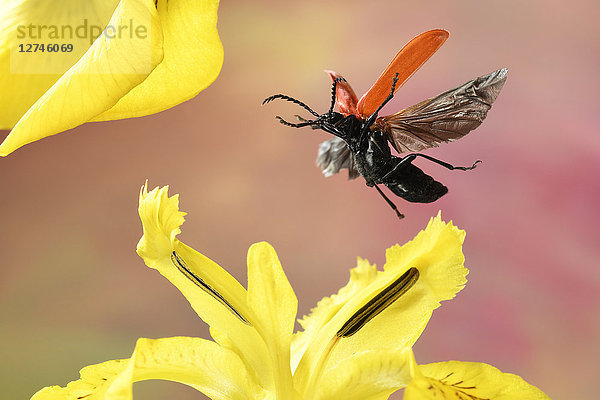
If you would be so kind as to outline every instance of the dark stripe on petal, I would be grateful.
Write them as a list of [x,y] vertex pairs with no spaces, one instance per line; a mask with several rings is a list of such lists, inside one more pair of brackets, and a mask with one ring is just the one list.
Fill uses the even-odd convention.
[[175,267],[181,272],[190,280],[222,304],[227,308],[246,325],[251,325],[246,318],[231,305],[221,294],[211,287],[199,277],[187,268],[183,260],[173,251],[171,255],[171,260]]
[[419,273],[418,269],[413,267],[408,270],[401,276],[370,300],[353,315],[342,327],[336,334],[339,337],[348,337],[353,335],[357,332],[368,322],[388,307],[411,288],[417,281],[419,277]]

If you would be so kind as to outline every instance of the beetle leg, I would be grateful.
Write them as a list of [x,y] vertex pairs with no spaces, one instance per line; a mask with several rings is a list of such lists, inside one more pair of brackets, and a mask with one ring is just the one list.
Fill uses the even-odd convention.
[[399,219],[403,219],[404,215],[403,214],[399,212],[396,205],[385,195],[377,185],[377,184],[372,185],[377,189],[378,192],[388,204],[394,211]]
[[398,74],[397,72],[395,76],[394,76],[392,84],[390,93],[388,96],[371,116],[368,117],[365,124],[365,129],[368,129],[375,121],[377,117],[379,112],[394,96],[395,89],[398,79]]
[[332,87],[332,98],[330,108],[328,112],[328,114],[332,114],[335,105],[336,97],[336,90],[338,82],[342,81],[346,82],[346,80],[342,77],[336,77],[333,82]]
[[444,167],[450,170],[460,170],[465,171],[475,169],[478,164],[482,162],[481,160],[476,160],[471,166],[467,167],[458,166],[454,166],[448,163],[427,155],[419,153],[414,153],[403,157],[403,159],[411,157],[410,158],[411,161],[417,157],[422,157]]
[[394,96],[395,89],[398,79],[398,73],[396,73],[393,80],[390,93],[386,99],[382,103],[373,114],[371,114],[363,124],[360,134],[359,142],[363,142],[369,132],[371,127],[377,118],[379,112]]
[[412,163],[417,157],[422,157],[426,159],[444,167],[450,170],[460,170],[465,171],[474,169],[478,164],[482,162],[481,160],[478,160],[472,165],[468,167],[454,166],[449,163],[443,161],[427,155],[419,153],[415,153],[404,156],[403,158],[394,157],[397,161],[396,165],[387,173],[381,178],[382,182],[386,180],[393,175],[400,168],[408,163]]

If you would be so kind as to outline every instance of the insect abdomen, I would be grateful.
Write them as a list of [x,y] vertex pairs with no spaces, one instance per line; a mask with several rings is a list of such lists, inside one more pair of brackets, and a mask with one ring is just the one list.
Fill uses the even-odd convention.
[[436,181],[417,167],[411,164],[408,164],[400,169],[384,183],[396,195],[410,202],[425,203],[430,203],[435,201],[447,193],[448,191],[447,187]]

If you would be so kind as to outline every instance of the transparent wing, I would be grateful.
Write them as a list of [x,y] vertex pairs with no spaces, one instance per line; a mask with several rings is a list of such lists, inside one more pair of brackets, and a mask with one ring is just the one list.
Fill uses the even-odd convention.
[[452,141],[461,138],[481,124],[506,81],[507,69],[503,68],[489,74],[477,78],[449,91],[405,109],[395,114],[378,118],[372,129],[381,129],[395,148],[399,153],[414,152],[432,147],[436,147],[441,143]]
[[343,140],[337,137],[332,138],[319,144],[318,154],[316,162],[317,166],[322,170],[323,174],[327,177],[331,176],[337,173],[342,169],[348,169],[349,179],[355,179],[360,175],[354,164],[354,160],[351,151]]

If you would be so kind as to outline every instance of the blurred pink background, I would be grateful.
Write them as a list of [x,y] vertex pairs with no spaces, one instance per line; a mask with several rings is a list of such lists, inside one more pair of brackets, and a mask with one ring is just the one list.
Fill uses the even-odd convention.
[[[208,337],[207,329],[180,293],[156,272],[146,268],[134,251],[142,230],[137,214],[137,192],[147,177],[151,186],[170,184],[172,193],[181,193],[181,209],[190,213],[179,238],[221,264],[245,284],[245,253],[252,242],[267,240],[275,246],[299,300],[299,316],[345,284],[358,255],[382,266],[386,247],[410,240],[440,208],[443,216],[468,232],[464,248],[469,273],[468,287],[437,310],[414,350],[420,364],[451,359],[487,362],[506,372],[517,373],[553,398],[596,399],[600,355],[600,252],[599,248],[600,144],[598,113],[600,34],[597,19],[600,9],[597,1],[487,1],[468,0],[459,2],[323,2],[229,1],[220,5],[219,24],[226,60],[218,80],[193,100],[156,115],[136,119],[89,124],[22,148],[0,162],[0,230],[3,265],[0,272],[0,378],[4,399],[26,399],[42,387],[77,380],[80,367],[110,359],[129,357],[138,337],[156,338],[183,335]],[[421,205],[396,201],[407,217],[400,223],[376,192],[359,180],[348,183],[345,174],[325,179],[314,164],[318,144],[329,136],[322,132],[284,128],[273,118],[277,114],[289,117],[301,110],[290,104],[259,105],[264,98],[277,92],[295,96],[323,113],[329,105],[330,81],[323,69],[331,68],[344,75],[359,95],[369,87],[401,46],[418,33],[435,28],[446,28],[452,35],[438,53],[406,84],[382,114],[389,114],[501,67],[509,67],[508,81],[483,126],[460,141],[427,152],[456,165],[468,165],[480,158],[484,163],[472,172],[451,172],[427,162],[418,164],[449,187],[449,193],[435,204]],[[148,382],[135,385],[137,399],[203,399],[199,393],[177,384]]]

